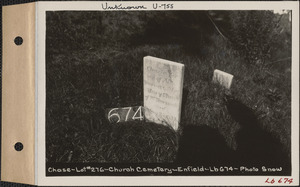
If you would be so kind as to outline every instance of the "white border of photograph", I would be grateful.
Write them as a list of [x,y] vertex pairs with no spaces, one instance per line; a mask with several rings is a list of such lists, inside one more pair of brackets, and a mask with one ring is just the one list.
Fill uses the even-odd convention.
[[[299,185],[299,2],[284,1],[276,2],[263,2],[259,1],[255,2],[248,2],[244,1],[234,2],[207,2],[209,1],[201,2],[171,2],[173,1],[162,2],[139,1],[131,2],[127,1],[123,2],[110,1],[112,2],[92,1],[72,1],[67,2],[37,2],[37,10],[36,14],[37,20],[37,31],[36,52],[37,56],[36,65],[36,88],[37,92],[36,97],[36,130],[36,185],[50,185],[91,186],[140,186],[188,186],[213,185],[248,186],[267,185],[274,186],[278,185],[283,186]],[[265,182],[267,178],[272,178],[279,180],[283,176],[118,176],[89,176],[51,177],[46,177],[45,127],[46,87],[45,83],[46,79],[45,58],[46,24],[46,11],[70,10],[93,11],[103,11],[102,4],[107,3],[110,5],[122,4],[124,6],[135,6],[139,5],[147,8],[147,10],[138,10],[143,11],[153,10],[153,3],[160,3],[173,4],[173,10],[281,10],[283,9],[292,10],[292,115],[291,129],[292,135],[292,176],[286,176],[293,179],[293,184],[285,184],[281,183],[267,184]],[[111,11],[119,11],[117,10],[108,10]],[[162,11],[162,9],[154,9]]]

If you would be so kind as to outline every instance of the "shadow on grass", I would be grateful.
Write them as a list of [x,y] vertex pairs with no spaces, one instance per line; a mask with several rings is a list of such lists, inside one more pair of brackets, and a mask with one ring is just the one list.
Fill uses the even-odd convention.
[[225,96],[225,100],[227,109],[230,115],[234,120],[238,122],[241,127],[236,135],[237,146],[236,153],[236,157],[240,164],[268,166],[271,167],[281,167],[290,168],[290,160],[284,150],[283,147],[278,138],[274,137],[270,132],[268,132],[262,128],[253,110],[248,107],[241,102],[237,100],[230,96]]
[[251,109],[239,101],[230,96],[225,96],[225,103],[230,116],[239,123],[240,127],[236,134],[236,138],[237,146],[236,150],[233,150],[228,147],[224,138],[217,129],[214,129],[205,125],[188,125],[184,127],[179,142],[179,146],[177,156],[177,163],[209,165],[235,165],[257,167],[265,166],[275,168],[283,167],[286,170],[291,170],[290,159],[285,152],[283,146],[277,138],[262,128],[257,118],[252,109]]
[[205,125],[199,126],[191,125],[187,125],[189,126],[184,127],[179,143],[179,147],[177,159],[177,162],[181,163],[192,164],[210,165],[215,164],[223,164],[227,163],[234,157],[233,152],[226,144],[224,137],[220,134],[218,130],[212,128]]

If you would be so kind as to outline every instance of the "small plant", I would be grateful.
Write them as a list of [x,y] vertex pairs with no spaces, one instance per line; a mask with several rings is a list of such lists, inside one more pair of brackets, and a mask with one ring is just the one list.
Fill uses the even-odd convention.
[[276,88],[274,89],[268,89],[267,93],[265,95],[268,99],[274,102],[276,102],[282,99],[282,97],[278,90]]

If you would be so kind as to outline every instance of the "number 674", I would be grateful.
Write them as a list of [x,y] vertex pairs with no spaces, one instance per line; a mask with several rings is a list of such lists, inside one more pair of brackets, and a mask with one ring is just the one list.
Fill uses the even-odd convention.
[[110,123],[114,123],[130,121],[139,120],[141,121],[144,120],[144,108],[141,106],[135,106],[133,107],[129,107],[115,108],[111,108],[107,110],[107,119],[108,119]]

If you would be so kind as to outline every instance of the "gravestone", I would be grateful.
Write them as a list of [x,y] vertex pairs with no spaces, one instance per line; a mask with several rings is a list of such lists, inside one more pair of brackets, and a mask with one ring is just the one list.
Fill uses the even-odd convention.
[[170,125],[175,130],[177,130],[180,122],[181,111],[182,97],[183,87],[184,69],[184,65],[179,63],[174,62],[150,56],[146,56],[144,59],[144,109],[146,121],[154,122],[159,124]]
[[215,69],[213,75],[213,81],[214,83],[218,83],[228,89],[230,89],[232,83],[233,77],[234,76],[230,74],[219,70],[217,69]]

